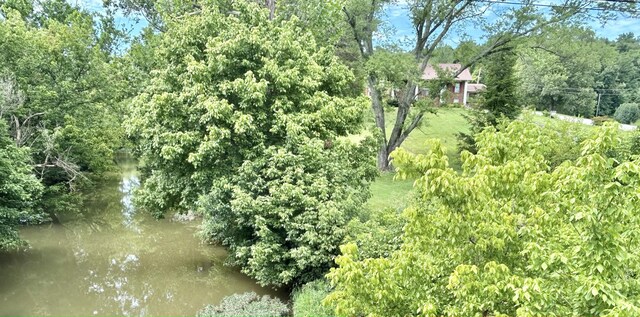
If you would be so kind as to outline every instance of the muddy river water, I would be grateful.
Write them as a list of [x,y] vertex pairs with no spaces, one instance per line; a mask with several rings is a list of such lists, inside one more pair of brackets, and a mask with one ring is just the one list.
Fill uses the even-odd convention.
[[32,226],[21,229],[21,235],[31,246],[24,251],[0,254],[0,315],[111,316],[115,315],[136,316],[192,316],[207,303],[218,304],[224,296],[250,291],[260,294],[280,295],[269,289],[261,288],[252,280],[234,269],[223,265],[226,255],[225,248],[202,244],[196,234],[199,221],[184,223],[164,219],[158,221],[145,212],[137,212],[131,202],[132,190],[140,184],[134,169],[123,170],[121,178],[105,182],[87,194],[89,198],[80,215],[62,221],[61,225]]

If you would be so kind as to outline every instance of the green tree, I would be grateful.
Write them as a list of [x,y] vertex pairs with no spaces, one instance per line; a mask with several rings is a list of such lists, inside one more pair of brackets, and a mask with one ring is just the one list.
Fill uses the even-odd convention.
[[20,223],[38,222],[40,214],[37,210],[37,203],[43,189],[40,183],[33,174],[32,170],[30,154],[27,148],[20,148],[16,146],[14,141],[7,132],[7,125],[2,121],[0,121],[0,250],[7,250],[16,248],[21,246],[25,243],[19,238],[17,227]]
[[640,117],[640,109],[638,104],[632,103],[626,103],[621,105],[617,109],[614,115],[614,117],[618,122],[626,124],[631,124],[636,122]]
[[99,177],[114,168],[113,151],[122,146],[123,132],[121,125],[123,114],[123,101],[131,90],[126,89],[128,80],[126,69],[121,69],[121,59],[112,55],[122,36],[114,26],[113,16],[92,14],[60,0],[44,2],[41,7],[25,6],[21,0],[1,2],[0,9],[0,82],[6,82],[9,77],[12,94],[23,96],[0,106],[0,119],[7,124],[10,135],[18,147],[28,147],[36,175],[45,188],[39,203],[55,222],[59,212],[68,212],[79,201],[79,197],[70,193],[88,184],[89,176]]
[[10,126],[10,130],[18,145],[30,144],[35,161],[42,169],[43,182],[51,184],[76,180],[78,175],[85,172],[100,173],[108,170],[113,166],[112,151],[119,146],[122,133],[117,117],[123,113],[119,107],[118,74],[109,62],[109,53],[102,50],[103,46],[95,31],[92,16],[63,2],[58,4],[65,9],[53,10],[52,14],[39,18],[43,21],[36,26],[26,22],[17,11],[7,10],[4,20],[0,21],[0,74],[14,78],[18,89],[25,97],[22,104],[3,112],[3,118]]
[[375,174],[369,145],[355,143],[344,137],[360,131],[367,99],[349,94],[353,75],[333,54],[332,50],[316,45],[313,35],[302,31],[295,21],[270,20],[267,12],[256,5],[240,3],[204,5],[200,13],[183,17],[169,23],[158,47],[158,60],[164,67],[154,71],[154,78],[134,102],[128,132],[138,143],[138,150],[146,172],[143,188],[137,195],[138,203],[159,216],[168,211],[198,210],[205,215],[204,236],[230,247],[230,260],[263,284],[284,285],[320,277],[331,264],[344,235],[346,223],[368,196],[368,182]]
[[409,222],[405,227],[401,249],[387,258],[361,259],[357,248],[351,244],[342,247],[343,255],[335,260],[339,266],[328,275],[336,289],[326,300],[336,305],[338,315],[399,316],[417,315],[426,316],[630,316],[640,314],[638,286],[639,257],[637,253],[640,218],[635,212],[640,206],[637,190],[640,179],[640,161],[618,161],[608,155],[619,146],[618,126],[610,124],[593,130],[593,135],[583,143],[578,159],[566,161],[555,168],[550,167],[548,157],[564,141],[555,137],[556,130],[526,121],[514,121],[498,131],[490,127],[477,136],[478,154],[462,153],[463,169],[461,175],[450,168],[443,147],[434,140],[427,155],[413,155],[399,148],[393,155],[401,177],[419,176],[415,183],[419,200],[405,211]]
[[476,153],[475,143],[473,136],[481,131],[488,126],[497,126],[500,118],[505,118],[511,120],[515,119],[520,113],[521,106],[517,96],[517,81],[514,68],[516,64],[517,56],[513,49],[506,49],[489,57],[488,57],[483,64],[484,75],[483,76],[486,88],[481,94],[478,108],[473,110],[467,118],[470,124],[471,133],[460,133],[458,136],[460,149],[469,151],[473,153]]
[[[445,39],[458,27],[473,23],[476,28],[481,28],[491,36],[489,41],[480,49],[474,47],[471,54],[461,54],[463,66],[455,73],[446,75],[453,78],[487,56],[499,52],[518,39],[539,33],[547,26],[552,26],[576,16],[586,8],[594,6],[593,1],[581,0],[568,0],[560,1],[552,12],[543,12],[536,4],[529,1],[518,1],[519,5],[504,7],[500,1],[487,2],[470,0],[428,0],[426,1],[407,1],[407,6],[412,24],[416,31],[410,52],[419,74],[423,73],[432,58]],[[383,99],[384,91],[379,90],[379,82],[385,78],[379,78],[371,72],[366,75],[366,82],[372,101],[372,107],[379,136],[378,167],[383,170],[389,169],[389,153],[399,147],[414,129],[420,125],[425,114],[429,111],[429,107],[415,106],[416,100],[415,88],[420,82],[410,77],[405,80],[391,132],[387,134],[387,127]],[[353,40],[358,46],[361,59],[366,62],[376,54],[373,39],[381,24],[380,15],[386,5],[393,1],[385,0],[350,0],[344,5],[345,18],[353,35]],[[604,13],[610,8],[635,8],[634,4],[615,2],[596,4]],[[495,10],[501,13],[497,19],[484,14],[488,10]]]
[[484,81],[486,88],[481,95],[482,99],[480,102],[482,109],[487,110],[490,117],[489,121],[493,126],[497,126],[497,119],[502,116],[511,119],[515,119],[520,113],[521,107],[517,97],[516,89],[517,87],[517,79],[515,78],[514,69],[517,57],[513,50],[506,50],[495,54],[488,58],[488,62],[484,63],[485,67]]
[[595,115],[612,115],[623,100],[623,92],[636,85],[629,79],[627,68],[633,65],[616,51],[614,46],[602,39],[597,38],[593,30],[572,26],[562,26],[546,32],[544,36],[534,38],[522,44],[519,50],[520,57],[517,67],[517,73],[523,98],[529,105],[534,106],[539,110],[553,110],[566,114],[587,117]]

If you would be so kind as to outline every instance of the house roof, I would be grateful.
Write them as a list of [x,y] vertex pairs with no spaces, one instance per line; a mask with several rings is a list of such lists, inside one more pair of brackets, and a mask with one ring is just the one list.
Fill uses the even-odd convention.
[[468,93],[476,93],[485,89],[486,89],[486,85],[482,84],[469,84],[468,83],[467,88]]
[[[438,78],[438,74],[435,68],[431,65],[427,65],[422,75],[422,79],[429,80]],[[458,71],[462,66],[461,64],[438,64],[439,68],[445,71],[454,73]],[[470,72],[468,68],[462,71],[455,79],[457,81],[471,81],[472,77]]]

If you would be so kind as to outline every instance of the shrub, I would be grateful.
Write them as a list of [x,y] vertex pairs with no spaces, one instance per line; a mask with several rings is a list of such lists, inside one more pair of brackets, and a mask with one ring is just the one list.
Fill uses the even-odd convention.
[[28,149],[17,147],[13,139],[9,136],[7,127],[3,120],[0,120],[0,251],[15,249],[25,245],[24,241],[18,235],[18,224],[23,223],[39,222],[39,212],[36,204],[40,199],[43,189],[42,185],[33,174]]
[[306,284],[293,293],[293,315],[297,317],[323,317],[334,316],[333,309],[330,307],[323,305],[322,302],[331,290],[330,286],[323,278]]
[[606,116],[597,116],[592,118],[593,124],[596,126],[600,126],[604,124],[604,123],[612,120],[610,117]]
[[399,103],[398,99],[394,98],[390,98],[386,100],[386,102],[388,106],[396,108],[399,107]]
[[637,104],[633,103],[626,103],[619,106],[615,112],[614,117],[618,122],[625,124],[630,124],[636,122],[640,117],[640,109]]
[[367,210],[367,218],[361,217],[358,219],[353,219],[349,224],[347,228],[349,233],[344,241],[355,243],[360,249],[362,258],[369,258],[388,257],[400,247],[401,239],[402,229],[406,222],[400,212],[390,208],[385,209]]
[[283,302],[276,298],[272,298],[266,295],[261,297],[254,292],[248,292],[241,294],[235,294],[225,297],[219,306],[209,305],[206,306],[196,314],[199,317],[222,316],[286,316],[289,314],[289,310]]
[[631,155],[640,155],[640,131],[636,130],[630,138],[629,145],[629,151]]

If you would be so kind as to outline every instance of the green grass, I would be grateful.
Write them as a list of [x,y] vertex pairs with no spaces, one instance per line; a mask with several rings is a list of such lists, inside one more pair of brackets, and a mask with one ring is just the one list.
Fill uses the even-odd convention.
[[[457,152],[457,140],[456,135],[460,132],[468,132],[469,124],[463,116],[466,110],[459,108],[439,108],[436,114],[427,114],[424,119],[425,124],[421,127],[413,131],[401,146],[409,151],[418,154],[422,154],[427,153],[426,140],[432,138],[439,139],[445,147],[449,158],[450,165],[455,169],[460,170],[460,164],[459,156]],[[393,180],[395,173],[382,173],[371,186],[372,196],[366,204],[367,208],[374,208],[379,209],[383,208],[404,209],[407,205],[410,199],[414,180]],[[388,111],[385,116],[387,128],[387,134],[388,136],[395,121],[395,112]]]
[[407,205],[411,196],[411,190],[413,186],[414,180],[393,180],[395,173],[389,172],[381,174],[372,184],[370,188],[372,195],[366,204],[367,209],[387,209],[389,208],[399,210],[404,209]]
[[[437,114],[425,114],[423,126],[415,129],[403,143],[400,147],[417,154],[422,154],[427,153],[426,140],[431,138],[440,140],[446,150],[450,165],[456,170],[460,170],[460,162],[457,150],[457,139],[456,135],[461,132],[469,133],[469,124],[463,116],[466,110],[459,108],[444,107],[438,109]],[[386,114],[387,134],[389,134],[395,119],[395,112]]]

